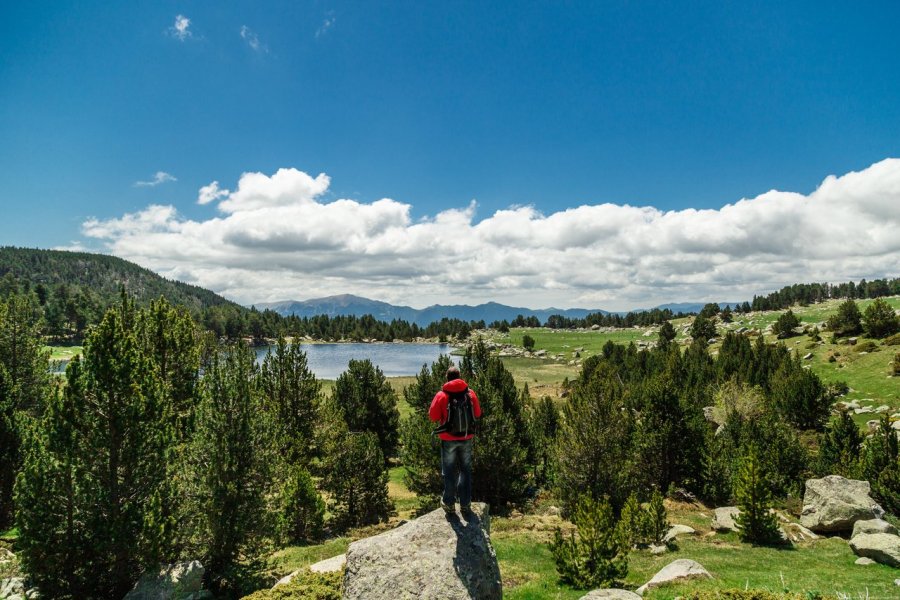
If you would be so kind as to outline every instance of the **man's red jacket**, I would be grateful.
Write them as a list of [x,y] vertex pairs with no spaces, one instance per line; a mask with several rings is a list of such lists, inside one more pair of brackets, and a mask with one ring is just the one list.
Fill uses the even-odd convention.
[[[444,384],[441,390],[434,397],[430,407],[429,414],[430,419],[440,424],[446,422],[448,415],[448,405],[449,399],[448,392],[462,392],[468,388],[467,383],[461,379],[455,379]],[[479,419],[482,414],[478,398],[474,390],[468,389],[473,407],[474,416]],[[473,434],[462,436],[454,436],[446,432],[438,433],[440,439],[446,441],[464,441],[472,438]]]

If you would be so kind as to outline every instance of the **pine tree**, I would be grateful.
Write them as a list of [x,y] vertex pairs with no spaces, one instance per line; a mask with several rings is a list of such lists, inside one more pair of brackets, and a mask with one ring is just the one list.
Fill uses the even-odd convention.
[[[32,524],[54,509],[47,504],[61,502],[67,509],[65,535],[53,526],[23,526],[26,554],[42,545],[46,547],[64,536],[78,566],[67,573],[72,578],[61,583],[64,589],[79,590],[87,597],[118,597],[127,592],[143,568],[159,559],[165,544],[158,524],[152,499],[163,492],[168,473],[166,462],[173,432],[167,414],[161,382],[140,345],[136,331],[137,314],[133,302],[124,297],[120,306],[108,312],[86,340],[82,359],[75,359],[68,368],[64,401],[57,402],[42,423],[41,431],[34,436],[25,471],[34,475],[20,479],[17,494],[20,499],[29,498],[28,506],[19,506],[19,522]],[[37,580],[56,578],[40,570],[57,568],[41,560],[39,550],[23,558]],[[37,493],[44,488],[57,491],[57,495]]]
[[185,474],[182,478],[185,495],[192,500],[185,506],[186,520],[193,525],[185,534],[189,536],[189,549],[193,556],[202,556],[201,561],[205,565],[207,583],[215,590],[226,593],[233,590],[235,569],[240,556],[254,554],[262,539],[271,532],[272,525],[265,501],[272,491],[270,467],[274,460],[271,423],[255,388],[256,367],[254,353],[243,344],[224,349],[208,364],[201,385],[201,399],[197,408],[194,436],[189,447]]
[[533,451],[523,403],[512,376],[498,357],[491,355],[481,340],[470,347],[463,359],[461,367],[461,375],[477,393],[482,411],[473,445],[473,499],[484,501],[495,507],[522,501],[525,497],[528,487],[530,466],[527,459]]
[[563,416],[557,449],[558,465],[556,485],[565,512],[572,513],[580,496],[586,494],[596,497],[608,497],[614,508],[621,508],[631,490],[630,472],[633,459],[628,420],[623,414],[623,385],[613,367],[601,359],[589,373],[587,362],[582,371],[582,378],[573,390],[568,403],[563,406]]
[[820,476],[835,474],[850,478],[856,477],[858,473],[863,437],[858,427],[846,411],[841,411],[839,415],[831,420],[822,438],[819,451],[818,469]]
[[439,496],[443,489],[441,470],[439,439],[432,433],[436,425],[430,421],[428,413],[433,397],[446,381],[446,371],[451,364],[449,357],[441,355],[429,368],[425,365],[416,377],[415,381],[404,389],[403,394],[406,402],[412,409],[412,414],[402,422],[400,430],[400,457],[405,468],[404,481],[408,488],[416,494],[421,510],[429,510],[437,507]]
[[651,541],[658,544],[662,542],[670,527],[667,516],[667,512],[663,500],[663,495],[655,488],[646,511],[649,537]]
[[674,340],[677,334],[673,326],[670,321],[664,321],[659,330],[659,346],[665,346]]
[[299,344],[288,344],[283,337],[279,337],[274,353],[270,351],[263,360],[258,380],[258,384],[266,409],[271,415],[275,430],[274,434],[280,455],[288,465],[308,464],[313,456],[314,431],[320,399],[321,385],[309,368],[306,354],[302,350]]
[[900,514],[900,451],[898,441],[888,416],[883,415],[875,432],[868,439],[865,445],[861,462],[862,478],[870,482],[873,496],[885,510],[894,515]]
[[867,336],[874,338],[882,338],[900,331],[900,318],[895,313],[893,309],[885,300],[878,298],[867,307],[864,313],[863,320],[863,326]]
[[380,369],[367,360],[350,360],[346,371],[339,376],[335,383],[332,399],[351,432],[371,431],[378,437],[380,449],[385,460],[396,455],[399,431],[399,414],[396,394]]
[[649,535],[650,526],[648,519],[648,514],[641,505],[637,497],[636,493],[632,492],[628,497],[622,508],[618,525],[620,532],[624,537],[630,547],[638,547],[649,543],[650,533]]
[[770,510],[772,506],[772,497],[769,483],[758,458],[758,452],[755,445],[751,445],[738,473],[735,489],[735,494],[740,512],[736,520],[740,530],[740,537],[742,541],[758,544],[774,544],[781,541],[777,518]]
[[336,417],[330,417],[332,432],[331,439],[326,448],[323,486],[330,496],[330,508],[338,524],[347,527],[352,527],[373,524],[387,519],[393,508],[388,496],[387,484],[388,475],[377,437],[373,432],[349,432],[345,424]]
[[13,294],[0,301],[0,526],[7,526],[11,523],[14,511],[13,486],[17,472],[21,465],[21,420],[40,416],[51,384],[49,372],[49,353],[44,349],[41,333],[40,309],[33,297]]
[[607,500],[603,499],[598,501],[587,495],[579,499],[572,518],[578,533],[572,532],[567,539],[558,528],[550,546],[561,580],[581,589],[613,587],[626,576],[628,568],[627,562],[628,546],[627,541],[615,522],[612,508]]
[[560,411],[550,397],[545,396],[533,407],[529,424],[529,430],[534,441],[535,457],[535,481],[540,485],[545,485],[552,482],[554,473],[554,458],[560,423]]
[[786,338],[794,335],[793,329],[800,326],[800,322],[799,320],[790,309],[779,316],[773,327],[773,332],[780,338]]
[[318,539],[322,536],[325,511],[325,504],[318,492],[308,471],[301,467],[295,467],[284,482],[280,493],[281,503],[278,518],[278,528],[281,539],[291,543],[308,543]]

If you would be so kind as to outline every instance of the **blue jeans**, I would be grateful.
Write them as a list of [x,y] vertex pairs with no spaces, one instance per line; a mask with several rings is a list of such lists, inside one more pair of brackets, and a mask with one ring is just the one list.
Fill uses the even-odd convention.
[[444,483],[443,502],[449,506],[453,506],[458,497],[461,506],[468,506],[471,501],[472,477],[472,439],[463,441],[441,441],[441,452],[442,474]]

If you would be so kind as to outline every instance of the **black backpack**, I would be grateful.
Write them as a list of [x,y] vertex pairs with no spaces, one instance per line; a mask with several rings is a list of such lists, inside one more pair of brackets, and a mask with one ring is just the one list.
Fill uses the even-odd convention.
[[448,416],[447,421],[437,428],[434,433],[448,433],[454,436],[464,436],[475,433],[475,421],[474,410],[468,388],[460,392],[445,392],[448,396],[448,407],[447,405]]

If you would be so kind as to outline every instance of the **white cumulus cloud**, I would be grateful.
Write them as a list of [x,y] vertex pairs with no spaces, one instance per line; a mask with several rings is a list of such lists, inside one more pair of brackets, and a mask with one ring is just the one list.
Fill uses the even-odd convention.
[[179,14],[175,16],[174,24],[167,31],[174,37],[182,41],[193,35],[189,28],[192,20],[183,15]]
[[209,185],[203,186],[199,189],[197,203],[201,205],[206,205],[218,199],[229,195],[229,190],[225,189],[220,189],[218,181],[212,181]]
[[900,263],[900,159],[887,159],[859,172],[827,177],[810,195],[774,190],[711,210],[662,211],[653,207],[609,204],[581,205],[545,215],[530,206],[510,207],[478,220],[475,202],[414,221],[409,204],[387,198],[372,202],[343,199],[325,201],[331,180],[324,173],[314,176],[289,167],[271,174],[243,173],[234,192],[219,188],[218,181],[200,189],[199,204],[217,202],[218,215],[202,221],[185,218],[172,206],[155,206],[114,219],[91,219],[83,224],[83,234],[105,243],[109,251],[172,277],[207,287],[243,303],[350,293],[416,306],[438,303],[474,303],[491,300],[533,307],[560,306],[621,310],[673,301],[740,300],[796,282],[831,281],[898,275]]
[[167,172],[161,171],[157,171],[152,180],[146,181],[136,181],[133,186],[140,187],[155,187],[164,183],[177,181],[177,178]]

